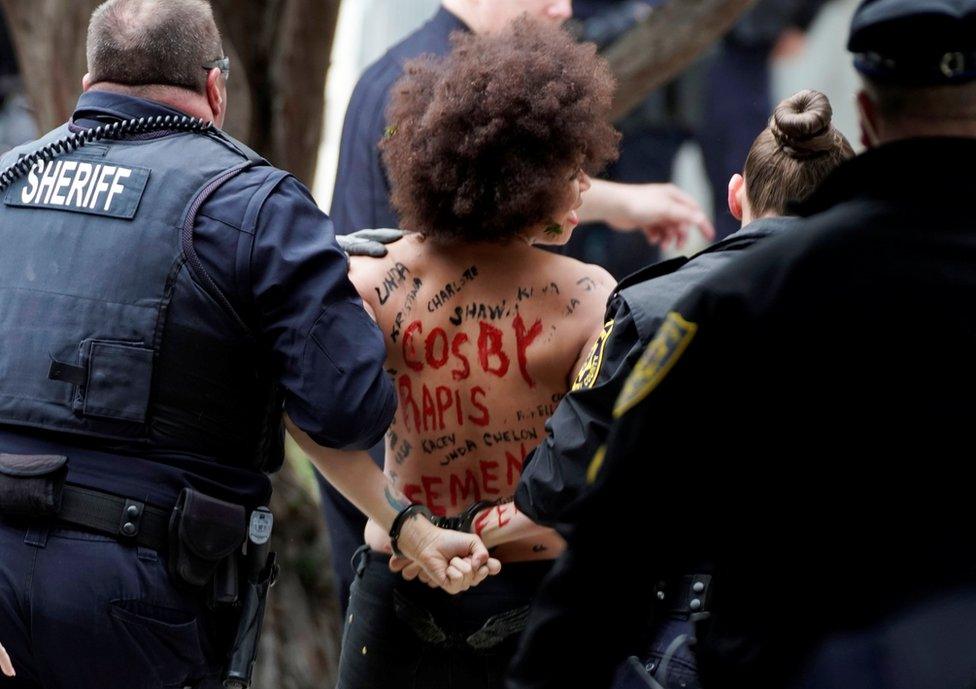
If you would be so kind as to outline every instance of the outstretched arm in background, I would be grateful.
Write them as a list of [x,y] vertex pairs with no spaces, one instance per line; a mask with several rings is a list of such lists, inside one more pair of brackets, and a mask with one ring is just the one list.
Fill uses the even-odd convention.
[[714,227],[694,199],[673,184],[626,184],[593,179],[591,187],[583,197],[583,204],[579,211],[581,222],[603,221],[615,229],[628,231],[638,229],[644,232],[649,242],[666,248],[672,244],[680,248],[687,240],[693,228],[697,227],[704,237],[709,240],[715,239]]

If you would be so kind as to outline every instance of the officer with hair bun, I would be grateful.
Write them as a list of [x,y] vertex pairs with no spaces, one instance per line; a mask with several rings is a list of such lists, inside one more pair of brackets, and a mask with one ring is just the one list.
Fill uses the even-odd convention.
[[[972,547],[971,487],[958,474],[970,443],[976,375],[971,356],[976,346],[976,227],[970,203],[976,172],[967,162],[976,154],[976,5],[972,0],[867,0],[853,15],[849,46],[863,81],[858,97],[864,153],[843,164],[795,209],[801,217],[792,230],[764,242],[714,274],[678,302],[636,363],[616,402],[612,435],[590,464],[591,485],[574,507],[577,525],[537,599],[527,640],[515,662],[511,687],[608,686],[615,664],[640,646],[645,620],[653,615],[654,583],[705,565],[711,579],[689,639],[704,687],[888,688],[972,686],[976,665],[976,556]],[[690,412],[703,402],[731,412],[705,426]]]

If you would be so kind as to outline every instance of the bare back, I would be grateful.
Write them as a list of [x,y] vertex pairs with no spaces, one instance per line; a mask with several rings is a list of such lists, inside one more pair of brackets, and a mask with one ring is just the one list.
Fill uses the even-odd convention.
[[[544,438],[544,424],[571,383],[577,367],[597,335],[613,280],[603,269],[516,242],[508,244],[471,244],[446,247],[410,235],[389,247],[391,251],[385,259],[353,259],[349,276],[375,315],[387,345],[387,367],[398,389],[398,410],[386,440],[385,473],[408,500],[423,503],[437,515],[456,515],[478,500],[503,501],[513,496],[526,455]],[[499,557],[510,561],[556,556],[563,546],[554,531],[542,539],[504,544],[497,549]],[[514,504],[500,504],[498,519],[504,520],[504,510],[515,511]]]

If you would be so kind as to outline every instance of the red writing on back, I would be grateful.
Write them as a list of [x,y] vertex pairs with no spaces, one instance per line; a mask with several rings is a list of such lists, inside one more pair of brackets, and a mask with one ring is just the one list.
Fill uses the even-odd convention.
[[[444,328],[436,327],[424,336],[423,323],[416,319],[404,328],[401,346],[404,362],[412,371],[421,372],[427,367],[438,370],[453,360],[452,376],[455,381],[467,380],[471,373],[471,362],[464,350],[472,344],[465,333],[458,333],[450,340]],[[514,339],[515,357],[522,377],[531,388],[536,384],[528,371],[526,351],[543,331],[542,320],[538,319],[527,329],[521,315],[516,315],[512,322],[513,337],[507,338],[501,329],[485,321],[479,321],[479,332],[476,344],[477,362],[483,372],[498,377],[505,377],[510,369],[512,358],[505,348],[507,340]]]
[[[468,468],[462,473],[453,473],[445,479],[438,476],[421,475],[419,483],[408,483],[403,486],[403,493],[408,500],[425,504],[436,515],[445,517],[449,506],[454,514],[477,500],[497,498],[503,494],[510,495],[520,476],[527,452],[525,445],[521,444],[520,457],[505,451],[504,475],[503,479],[501,462],[491,460],[479,460],[477,468]],[[497,514],[499,522],[503,522],[503,511]]]

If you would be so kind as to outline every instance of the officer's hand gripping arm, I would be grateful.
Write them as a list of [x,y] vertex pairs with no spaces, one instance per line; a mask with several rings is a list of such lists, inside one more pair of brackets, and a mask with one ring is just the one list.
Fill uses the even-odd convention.
[[406,234],[403,230],[383,228],[384,229],[365,229],[346,235],[336,235],[336,241],[347,255],[352,256],[378,258],[384,257],[388,252],[386,245],[400,240]]

